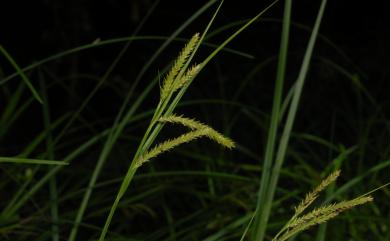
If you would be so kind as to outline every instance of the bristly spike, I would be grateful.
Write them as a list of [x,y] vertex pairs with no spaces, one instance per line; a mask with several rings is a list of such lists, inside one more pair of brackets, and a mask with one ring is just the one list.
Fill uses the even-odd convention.
[[294,216],[298,216],[301,213],[318,197],[319,193],[336,180],[340,174],[340,170],[336,170],[336,171],[332,173],[325,179],[311,192],[307,194],[304,200],[295,208],[295,212]]
[[186,72],[180,79],[176,80],[172,88],[172,92],[174,92],[178,90],[183,87],[186,83],[190,82],[191,80],[195,78],[195,77],[199,72],[201,68],[201,65],[199,64],[197,65],[195,65],[188,69]]
[[189,128],[193,130],[198,129],[205,128],[206,126],[206,125],[196,120],[189,118],[181,116],[183,115],[178,116],[178,115],[173,114],[171,115],[166,117],[162,117],[158,120],[161,122],[171,123],[176,124],[180,124]]
[[163,84],[161,90],[160,89],[161,99],[163,100],[171,93],[173,92],[176,77],[180,77],[182,76],[178,76],[189,57],[197,45],[199,41],[200,37],[199,33],[196,33],[185,46],[176,59],[171,69],[168,73],[163,82]]
[[138,159],[134,165],[134,169],[138,168],[146,162],[155,157],[174,148],[179,145],[190,142],[191,141],[201,137],[207,135],[207,130],[202,129],[198,130],[191,131],[180,136],[176,138],[165,141],[159,144],[147,152]]
[[164,122],[175,123],[183,125],[191,129],[207,129],[207,135],[206,135],[209,139],[213,140],[221,145],[227,147],[225,148],[231,149],[235,147],[235,143],[231,139],[226,137],[211,127],[207,125],[193,119],[188,118],[181,116],[172,115],[167,117],[163,117],[158,121]]

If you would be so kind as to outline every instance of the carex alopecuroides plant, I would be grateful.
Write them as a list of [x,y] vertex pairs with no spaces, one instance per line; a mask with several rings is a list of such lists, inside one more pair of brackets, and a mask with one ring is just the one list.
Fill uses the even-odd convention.
[[[202,68],[202,64],[195,64],[190,67],[190,63],[200,40],[199,34],[195,34],[185,46],[173,64],[173,65],[161,84],[160,91],[160,99],[151,121],[139,146],[136,152],[125,177],[121,185],[110,211],[100,236],[99,240],[101,241],[105,239],[111,220],[120,200],[128,188],[131,181],[138,168],[153,158],[180,145],[202,137],[206,137],[229,149],[233,148],[235,144],[232,140],[224,136],[209,126],[193,119],[174,114],[173,111],[183,92],[179,91],[187,87],[196,76]],[[189,128],[188,132],[172,139],[167,140],[161,143],[151,147],[157,135],[166,123],[179,124]]]

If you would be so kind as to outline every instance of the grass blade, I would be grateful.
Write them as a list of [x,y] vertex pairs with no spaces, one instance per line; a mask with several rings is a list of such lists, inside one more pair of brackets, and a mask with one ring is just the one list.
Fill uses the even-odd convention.
[[278,125],[279,125],[282,94],[287,59],[290,24],[291,10],[292,0],[285,0],[283,24],[277,71],[276,81],[270,125],[265,152],[263,168],[260,186],[258,193],[258,199],[256,209],[260,215],[256,216],[254,223],[254,228],[252,234],[252,239],[255,240],[262,241],[265,233],[265,217],[262,212],[265,212],[266,203],[266,195],[267,195],[273,161],[274,157],[275,147]]
[[302,64],[296,83],[293,97],[285,125],[280,142],[276,155],[275,164],[273,165],[272,172],[266,192],[263,203],[260,208],[260,215],[257,223],[254,240],[259,241],[263,241],[268,221],[272,206],[272,203],[277,185],[281,168],[284,161],[285,156],[291,132],[292,128],[298,108],[300,98],[305,80],[308,70],[310,61],[319,29],[327,0],[323,0],[321,4],[307,48],[304,57]]
[[55,165],[64,166],[70,164],[64,161],[49,160],[39,159],[20,158],[16,157],[0,157],[0,163],[13,163],[18,164],[22,163],[27,164],[40,164],[51,165]]
[[28,78],[21,69],[16,62],[1,44],[0,47],[0,51],[11,64],[15,69],[32,93],[34,97],[38,102],[42,104],[43,103],[42,99]]

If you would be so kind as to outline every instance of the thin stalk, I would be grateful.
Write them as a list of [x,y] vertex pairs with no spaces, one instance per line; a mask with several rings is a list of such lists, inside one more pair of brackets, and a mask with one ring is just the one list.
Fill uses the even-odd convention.
[[270,179],[269,186],[266,193],[265,200],[259,222],[258,226],[259,230],[258,234],[255,240],[260,241],[264,239],[265,232],[271,210],[272,204],[280,173],[281,168],[284,161],[285,156],[291,132],[292,128],[298,108],[299,102],[304,84],[305,80],[308,70],[310,61],[314,47],[320,25],[323,15],[326,4],[326,0],[323,0],[320,7],[306,51],[304,57],[300,71],[297,79],[293,97],[292,101],[287,118],[278,149],[275,161]]
[[270,125],[265,152],[261,181],[258,193],[258,197],[256,209],[256,212],[261,214],[255,217],[254,227],[252,235],[252,239],[255,240],[262,241],[265,233],[265,228],[262,220],[265,219],[264,212],[265,201],[271,172],[271,168],[273,164],[277,131],[280,119],[280,112],[283,87],[285,76],[285,72],[287,59],[289,36],[292,1],[290,0],[285,0],[283,23],[280,47],[275,88],[274,95],[272,112]]
[[[54,145],[52,145],[53,140],[50,125],[51,127],[50,108],[47,93],[47,89],[43,75],[41,70],[39,68],[39,76],[40,84],[42,92],[43,104],[43,117],[45,129],[47,130],[46,141],[47,157],[50,159],[54,159]],[[59,235],[59,228],[58,223],[59,225],[58,201],[58,195],[57,186],[56,175],[54,175],[50,178],[49,185],[50,203],[51,223],[52,221],[51,227],[51,231],[52,241],[59,241],[60,236]]]

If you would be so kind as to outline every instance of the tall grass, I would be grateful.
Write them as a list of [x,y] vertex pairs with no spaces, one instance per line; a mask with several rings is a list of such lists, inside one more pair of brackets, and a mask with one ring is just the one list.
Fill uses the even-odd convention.
[[[364,240],[367,233],[379,240],[387,240],[388,214],[383,209],[389,196],[384,173],[390,164],[387,140],[389,132],[385,113],[386,105],[378,103],[359,77],[339,64],[322,56],[316,56],[316,42],[329,47],[345,59],[345,54],[327,38],[319,34],[327,0],[322,0],[313,27],[292,22],[293,1],[285,0],[282,20],[268,19],[262,22],[265,13],[271,13],[282,6],[282,1],[275,0],[250,19],[229,23],[219,27],[215,23],[223,9],[223,1],[210,0],[198,9],[168,36],[143,36],[139,34],[162,2],[156,0],[130,37],[106,40],[76,47],[48,57],[25,67],[19,66],[7,48],[0,45],[0,51],[6,62],[16,71],[1,79],[0,126],[1,155],[0,164],[3,179],[0,183],[1,206],[0,221],[0,240],[208,240],[267,240],[280,241],[295,238],[301,240],[343,240],[347,239]],[[367,121],[359,111],[359,125],[356,129],[357,144],[344,146],[337,138],[337,130],[345,129],[345,122],[353,126],[353,111],[349,109],[341,116],[332,116],[332,133],[329,141],[309,125],[302,128],[300,124],[301,116],[309,116],[311,122],[320,123],[325,115],[318,117],[304,111],[308,104],[300,101],[307,93],[308,98],[315,98],[316,94],[304,89],[306,78],[311,82],[309,71],[317,61],[326,66],[339,76],[343,76],[355,91],[359,110],[366,108],[373,110],[373,115]],[[65,81],[48,67],[47,63],[75,55],[113,45],[124,44],[100,76],[89,76],[94,85],[73,111],[59,113],[54,96],[63,90],[71,100],[78,95],[70,92]],[[257,60],[246,45],[227,47],[247,31],[257,32],[253,25],[265,28],[269,24],[281,24],[279,49],[274,50],[275,55]],[[159,44],[130,82],[121,80],[126,92],[112,82],[115,70],[136,43],[146,44],[150,41]],[[293,73],[288,67],[292,60],[290,36],[294,29],[304,30],[308,40],[298,69]],[[94,103],[100,91],[113,92],[120,98],[120,104],[114,107],[116,115],[106,118],[99,117],[99,103]],[[220,67],[221,73],[211,77],[213,68],[218,69],[217,54],[224,61],[228,54],[234,58],[234,68]],[[189,28],[205,14],[209,20],[200,33],[188,36]],[[165,66],[155,67],[161,58],[171,48],[180,54],[168,54],[173,61]],[[245,100],[254,90],[255,102],[272,102],[271,114],[267,109]],[[236,59],[255,62],[252,68],[242,70]],[[335,184],[340,168],[343,174],[340,186]],[[25,123],[33,130],[33,134],[20,130]],[[263,71],[275,67],[275,74],[262,75]],[[373,201],[372,191],[385,190]],[[321,183],[305,196],[300,196],[317,183]],[[364,163],[369,157],[379,161],[373,164]],[[317,235],[312,231],[302,232],[318,225]],[[223,147],[205,144],[210,139]],[[39,111],[39,125],[33,125],[34,121]],[[321,192],[325,193],[323,203],[318,201]],[[324,224],[332,219],[340,225]],[[368,204],[355,210],[349,210],[361,204]],[[296,79],[292,84],[287,80],[296,75]],[[257,79],[261,76],[261,82],[272,83],[263,86]],[[288,207],[298,203],[292,213]],[[178,44],[185,44],[180,53]],[[77,81],[77,76],[71,75],[72,81]],[[213,96],[206,99],[208,90]],[[221,43],[215,43],[215,39],[223,39]],[[183,98],[187,91],[191,98]],[[273,89],[273,94],[268,95],[268,89]],[[193,96],[203,96],[194,101]],[[358,198],[349,198],[350,193]],[[15,142],[13,135],[20,139]]]

